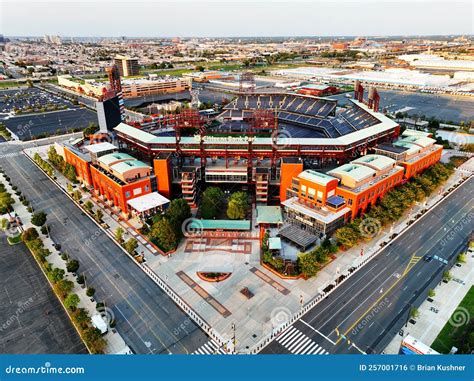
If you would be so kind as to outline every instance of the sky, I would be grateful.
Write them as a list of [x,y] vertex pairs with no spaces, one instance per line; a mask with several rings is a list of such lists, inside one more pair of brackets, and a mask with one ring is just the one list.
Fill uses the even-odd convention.
[[474,0],[456,1],[406,0],[394,1],[382,0],[282,1],[274,0],[252,1],[247,0],[233,1],[229,0],[211,1],[187,0],[162,1],[78,0],[52,0],[48,1],[0,0],[1,33],[7,36],[40,36],[47,34],[65,36],[85,36],[172,37],[197,37],[298,36],[365,36],[474,34]]

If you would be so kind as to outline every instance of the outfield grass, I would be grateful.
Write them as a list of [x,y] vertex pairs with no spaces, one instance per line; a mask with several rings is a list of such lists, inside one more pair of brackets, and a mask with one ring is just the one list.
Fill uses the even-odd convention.
[[[443,328],[431,346],[435,350],[441,353],[449,353],[449,352],[453,346],[460,348],[460,344],[461,340],[470,334],[468,321],[474,319],[474,286],[472,286],[467,293],[449,320]],[[465,313],[460,313],[467,310],[467,322],[464,324],[458,327],[452,325],[451,321],[455,322],[458,321],[453,315],[465,317]]]

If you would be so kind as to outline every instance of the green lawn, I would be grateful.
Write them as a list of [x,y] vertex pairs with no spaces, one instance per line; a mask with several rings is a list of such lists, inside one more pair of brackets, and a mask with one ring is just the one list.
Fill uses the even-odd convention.
[[[472,331],[474,315],[474,286],[472,286],[467,293],[449,320],[443,328],[431,346],[435,350],[441,353],[448,353],[454,345],[459,349],[459,353],[467,353],[471,351],[464,350],[470,345],[467,345],[464,349],[462,345],[462,340],[469,341],[469,336],[471,340],[470,347],[472,351],[472,341],[474,333]],[[451,322],[456,322],[461,321],[466,322],[458,327],[452,325]]]
[[12,237],[7,237],[7,240],[10,245],[14,245],[20,243],[22,241],[21,238],[21,234],[16,235],[18,236]]

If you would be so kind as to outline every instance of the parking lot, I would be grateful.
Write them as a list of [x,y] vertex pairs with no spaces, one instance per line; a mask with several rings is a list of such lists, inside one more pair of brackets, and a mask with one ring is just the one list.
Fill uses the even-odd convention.
[[21,140],[23,141],[50,136],[80,131],[88,126],[90,122],[97,123],[97,117],[96,113],[88,109],[82,108],[73,108],[67,110],[38,114],[30,114],[22,116],[15,116],[5,120],[1,120],[9,130]]
[[0,91],[0,114],[15,115],[31,113],[40,113],[50,111],[64,110],[73,106],[70,102],[58,96],[48,93],[36,88],[24,88],[20,89]]
[[[474,119],[474,103],[471,97],[430,94],[392,90],[378,89],[381,98],[380,105],[381,110],[386,109],[390,112],[394,113],[400,111],[407,112],[408,116],[423,115],[427,118],[433,117],[443,121],[451,121],[457,124],[463,121],[469,121]],[[338,100],[340,105],[350,103],[345,94],[341,94],[329,97]]]
[[71,354],[75,353],[86,354],[86,349],[80,338],[31,254],[24,244],[8,245],[5,234],[1,233],[0,246],[0,253],[0,352],[12,354]]

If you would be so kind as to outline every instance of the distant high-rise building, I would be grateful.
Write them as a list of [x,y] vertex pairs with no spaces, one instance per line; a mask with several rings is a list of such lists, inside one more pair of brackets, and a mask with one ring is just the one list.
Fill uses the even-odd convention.
[[127,56],[117,55],[114,60],[115,64],[118,68],[120,75],[124,77],[132,76],[136,76],[139,75],[139,70],[138,59],[136,58],[132,58]]

